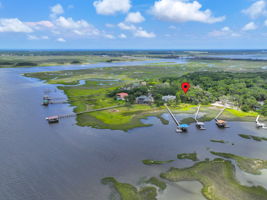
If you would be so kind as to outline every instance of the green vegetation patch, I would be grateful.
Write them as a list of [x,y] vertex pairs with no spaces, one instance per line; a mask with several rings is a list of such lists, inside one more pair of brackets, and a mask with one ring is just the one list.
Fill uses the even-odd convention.
[[223,140],[217,140],[211,139],[210,141],[214,143],[227,143]]
[[261,137],[252,135],[240,134],[239,135],[239,136],[245,139],[252,139],[256,141],[260,141],[258,142],[263,141],[267,141],[267,138],[265,137]]
[[157,186],[160,190],[165,190],[167,186],[165,182],[160,180],[159,179],[155,177],[151,177],[151,178],[144,182],[147,183]]
[[144,163],[142,164],[149,165],[159,165],[173,162],[174,160],[161,161],[151,160],[148,159],[146,160],[141,161]]
[[197,153],[195,152],[193,153],[187,153],[177,154],[177,158],[180,159],[189,159],[193,161],[198,161],[199,160],[197,156]]
[[183,181],[199,181],[203,186],[202,190],[202,194],[209,200],[263,200],[267,200],[267,190],[260,186],[256,186],[250,187],[241,185],[235,178],[235,169],[231,162],[226,160],[220,159],[215,159],[211,161],[204,161],[197,163],[192,167],[180,169],[176,168],[172,168],[165,173],[161,173],[161,177],[170,181],[176,182]]
[[261,171],[259,170],[266,169],[267,169],[267,161],[265,160],[249,158],[236,155],[228,153],[213,152],[211,151],[212,154],[215,155],[226,158],[232,159],[236,161],[240,169],[248,173],[256,175],[260,175],[261,173]]
[[[140,58],[139,58],[116,56],[107,56],[105,57],[97,55],[75,55],[75,53],[71,54],[70,54],[66,52],[62,54],[61,52],[56,52],[52,53],[46,52],[41,52],[40,54],[36,55],[31,55],[33,54],[37,54],[34,52],[31,54],[15,55],[14,51],[11,55],[0,55],[0,68],[23,67],[31,67],[44,66],[67,65],[73,65],[90,64],[102,62],[109,62],[107,63],[116,62],[123,62],[130,61],[145,60]],[[45,54],[50,54],[48,55]]]
[[155,187],[152,187],[148,186],[140,188],[139,190],[135,187],[127,183],[122,183],[117,181],[115,178],[111,177],[107,177],[102,179],[102,184],[109,185],[113,188],[115,189],[115,190],[119,195],[121,200],[157,200],[157,191]]

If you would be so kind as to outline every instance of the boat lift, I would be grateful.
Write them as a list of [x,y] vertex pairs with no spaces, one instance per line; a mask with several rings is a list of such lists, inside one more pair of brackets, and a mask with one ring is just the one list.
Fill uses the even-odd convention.
[[190,126],[187,124],[180,124],[178,120],[177,120],[172,112],[166,104],[165,105],[165,106],[170,114],[172,118],[176,124],[177,125],[176,132],[179,133],[187,132],[187,128]]
[[200,109],[200,105],[199,104],[197,111],[195,115],[195,118],[194,118],[196,122],[196,127],[201,130],[206,130],[204,122],[199,122],[197,119]]
[[263,123],[259,122],[260,115],[258,115],[256,119],[256,127],[259,128],[267,129],[267,126]]
[[216,125],[220,128],[229,128],[229,126],[227,126],[227,122],[223,120],[219,120],[218,118],[219,118],[226,108],[223,108],[220,112],[215,118]]

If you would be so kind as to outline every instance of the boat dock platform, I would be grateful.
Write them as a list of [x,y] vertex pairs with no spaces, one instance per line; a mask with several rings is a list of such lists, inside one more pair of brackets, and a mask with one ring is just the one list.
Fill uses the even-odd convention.
[[198,118],[198,116],[200,109],[200,104],[197,109],[197,111],[195,115],[195,118],[194,118],[196,122],[196,127],[201,130],[206,130],[205,125],[205,123],[203,122],[199,122],[197,118]]
[[256,119],[256,127],[259,128],[267,129],[267,126],[263,123],[259,122],[260,115],[258,115]]
[[170,114],[172,118],[176,124],[177,125],[176,132],[181,133],[183,132],[187,132],[187,130],[189,126],[188,124],[180,124],[178,120],[177,120],[172,112],[166,104],[165,105],[165,106]]
[[223,108],[215,118],[216,125],[220,128],[229,128],[229,126],[228,126],[226,121],[217,119],[222,115],[222,114],[226,108]]

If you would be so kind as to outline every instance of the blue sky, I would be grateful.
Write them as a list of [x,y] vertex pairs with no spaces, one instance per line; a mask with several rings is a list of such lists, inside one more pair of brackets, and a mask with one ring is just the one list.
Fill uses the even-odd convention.
[[162,0],[48,0],[23,0],[0,0],[0,49],[114,49],[256,49],[267,49],[267,0]]

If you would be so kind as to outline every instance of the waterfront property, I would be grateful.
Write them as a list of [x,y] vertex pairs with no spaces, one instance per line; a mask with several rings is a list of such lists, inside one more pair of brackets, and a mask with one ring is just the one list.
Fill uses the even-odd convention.
[[119,100],[127,100],[125,99],[129,96],[128,93],[122,93],[124,92],[120,93],[117,93],[116,95],[116,99]]
[[176,100],[176,96],[170,95],[166,95],[168,96],[163,96],[162,99],[164,102],[175,101]]
[[154,102],[154,98],[150,95],[147,96],[143,95],[141,96],[140,96],[136,98],[136,103],[139,104],[152,104]]

